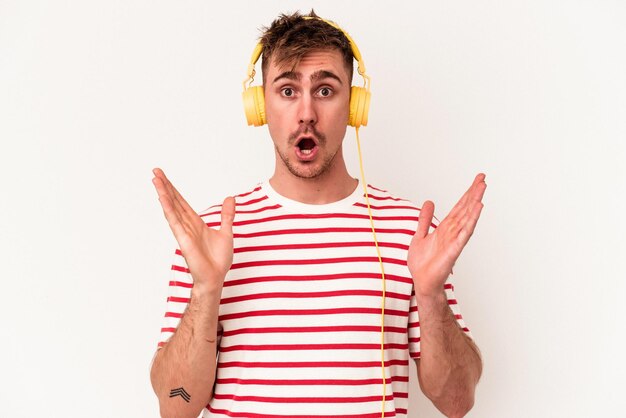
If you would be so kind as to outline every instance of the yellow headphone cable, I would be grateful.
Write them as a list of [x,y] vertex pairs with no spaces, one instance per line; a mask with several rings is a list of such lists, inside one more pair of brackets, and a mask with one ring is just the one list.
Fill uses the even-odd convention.
[[381,339],[380,343],[381,357],[382,385],[383,389],[381,418],[384,418],[386,397],[386,380],[385,361],[384,338],[384,319],[385,311],[386,285],[384,267],[375,229],[370,204],[368,191],[364,173],[362,156],[359,135],[359,129],[357,126],[355,130],[361,180],[363,186],[368,212],[371,227],[380,267],[382,278],[381,318],[381,323],[380,327],[381,331]]

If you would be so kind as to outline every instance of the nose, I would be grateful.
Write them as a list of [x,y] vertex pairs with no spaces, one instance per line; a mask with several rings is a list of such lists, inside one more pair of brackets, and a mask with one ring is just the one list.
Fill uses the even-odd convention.
[[317,121],[317,115],[313,99],[310,94],[306,94],[302,96],[300,101],[299,114],[299,123],[307,125],[314,125]]

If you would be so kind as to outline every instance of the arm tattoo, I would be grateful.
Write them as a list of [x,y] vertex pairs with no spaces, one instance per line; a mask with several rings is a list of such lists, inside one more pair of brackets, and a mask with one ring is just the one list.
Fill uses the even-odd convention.
[[169,396],[170,398],[178,396],[181,396],[188,404],[190,401],[191,396],[187,393],[183,387],[179,387],[181,388],[172,389]]

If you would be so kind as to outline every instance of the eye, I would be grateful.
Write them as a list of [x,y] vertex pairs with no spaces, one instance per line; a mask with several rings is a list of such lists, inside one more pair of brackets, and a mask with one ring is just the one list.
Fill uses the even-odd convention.
[[288,97],[292,97],[294,94],[294,92],[292,88],[286,87],[288,88],[283,88],[281,91],[283,96]]
[[331,89],[327,87],[324,87],[319,90],[319,95],[323,97],[328,97],[332,94],[332,90]]

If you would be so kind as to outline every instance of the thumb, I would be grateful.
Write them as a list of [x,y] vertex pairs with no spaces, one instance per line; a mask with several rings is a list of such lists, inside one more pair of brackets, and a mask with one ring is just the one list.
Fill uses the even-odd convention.
[[431,225],[434,213],[434,202],[427,200],[423,204],[419,214],[417,232],[416,230],[415,238],[423,238],[428,234],[430,226]]
[[232,197],[226,197],[222,205],[221,214],[221,220],[220,231],[224,230],[232,235],[232,227],[234,219],[235,213],[235,199]]

